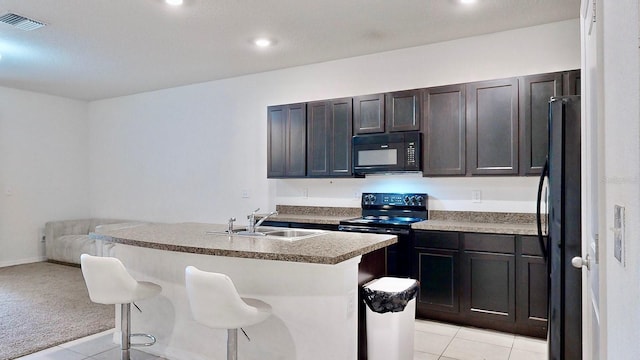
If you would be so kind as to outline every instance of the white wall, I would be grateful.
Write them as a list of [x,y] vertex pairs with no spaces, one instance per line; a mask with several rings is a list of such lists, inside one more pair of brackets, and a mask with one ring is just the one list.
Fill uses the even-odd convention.
[[[277,194],[276,203],[280,204],[299,205],[343,206],[360,207],[360,196],[362,192],[423,192],[429,195],[428,208],[435,210],[499,211],[514,212],[535,212],[535,201],[537,193],[538,177],[473,177],[424,178],[419,174],[409,174],[405,175],[382,175],[368,176],[364,179],[297,179],[277,180],[276,189]],[[481,190],[481,202],[475,203],[471,201],[471,195],[474,190]]]
[[37,261],[44,256],[44,244],[40,241],[41,231],[46,221],[87,216],[89,212],[88,159],[88,143],[86,137],[88,130],[87,118],[88,114],[87,103],[46,95],[0,87],[0,266]]
[[[277,204],[348,205],[358,206],[353,193],[371,190],[389,191],[395,189],[394,183],[403,183],[418,191],[426,191],[433,195],[431,208],[512,211],[534,211],[536,178],[425,179],[403,176],[368,179],[318,180],[266,180],[266,106],[272,105],[498,78],[580,68],[579,20],[557,23],[418,47],[299,67],[94,102],[90,104],[91,209],[94,216],[109,216],[161,221],[224,221],[232,215],[245,222],[244,216],[257,207],[268,210]],[[470,203],[470,189],[483,190],[483,204]],[[250,198],[241,198],[245,190]]]
[[[608,359],[625,359],[636,358],[640,350],[637,334],[640,334],[640,312],[637,307],[640,296],[640,118],[640,56],[638,48],[638,24],[639,14],[638,1],[604,2],[602,14],[598,14],[600,23],[603,24],[603,33],[604,75],[604,127],[605,141],[604,145],[606,234],[600,234],[606,245],[606,275],[606,333],[607,339],[606,350]],[[613,209],[616,204],[626,207],[626,223],[624,264],[614,259],[613,242]]]

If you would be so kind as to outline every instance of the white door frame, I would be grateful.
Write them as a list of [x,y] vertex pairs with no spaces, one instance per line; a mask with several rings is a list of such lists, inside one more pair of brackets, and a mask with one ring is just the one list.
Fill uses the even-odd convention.
[[582,217],[582,256],[584,260],[589,255],[589,270],[583,266],[582,296],[583,359],[590,360],[606,359],[607,350],[606,333],[606,285],[604,281],[606,273],[606,244],[597,238],[604,239],[607,233],[605,216],[606,196],[604,181],[605,172],[604,161],[604,119],[602,86],[604,77],[602,64],[604,63],[602,48],[603,46],[602,21],[598,21],[598,14],[602,14],[602,1],[594,0],[582,0],[580,16],[581,30],[581,77],[583,126],[582,131],[582,202],[583,206]]

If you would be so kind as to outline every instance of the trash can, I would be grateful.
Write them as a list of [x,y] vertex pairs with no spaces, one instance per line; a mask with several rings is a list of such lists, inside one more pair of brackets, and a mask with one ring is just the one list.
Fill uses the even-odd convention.
[[372,281],[363,286],[363,299],[367,305],[366,314],[367,348],[367,355],[369,360],[412,360],[414,355],[414,337],[416,300],[415,299],[418,289],[418,280],[406,278],[383,277]]

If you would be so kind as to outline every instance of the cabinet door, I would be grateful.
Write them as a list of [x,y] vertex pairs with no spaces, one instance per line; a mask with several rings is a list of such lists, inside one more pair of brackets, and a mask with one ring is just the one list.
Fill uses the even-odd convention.
[[408,90],[410,91],[393,92],[385,95],[385,121],[389,132],[402,131],[415,131],[420,130],[420,90]]
[[414,277],[421,283],[417,298],[417,306],[420,312],[438,311],[440,312],[459,313],[459,251],[458,232],[415,231],[414,267]]
[[520,80],[520,92],[519,96],[520,108],[520,175],[537,175],[541,174],[548,152],[548,125],[549,103],[550,98],[562,94],[562,73],[550,73],[523,77]]
[[547,298],[548,290],[548,277],[547,266],[542,255],[539,244],[538,238],[534,236],[521,236],[520,240],[521,246],[520,254],[517,259],[517,302],[516,306],[517,310],[517,321],[519,326],[534,333],[537,331],[537,335],[546,335],[548,312],[548,302]]
[[435,175],[464,175],[466,171],[465,163],[466,147],[465,130],[466,126],[465,99],[465,85],[454,85],[424,89],[422,94],[423,108],[423,124],[425,143],[423,147],[424,164],[423,171],[424,176]]
[[516,319],[515,312],[515,290],[516,284],[515,273],[515,237],[510,235],[474,234],[464,234],[464,249],[462,257],[461,274],[463,294],[462,299],[463,310],[470,318],[474,318],[481,327],[485,322],[489,324],[496,321],[514,323]]
[[374,94],[372,95],[361,96],[353,98],[354,114],[354,134],[381,133],[385,131],[384,114],[384,94]]
[[291,177],[304,177],[306,174],[306,104],[294,104],[292,105],[288,105],[288,127],[286,144],[287,156],[287,163],[286,176]]
[[481,174],[514,175],[518,174],[518,95],[517,78],[479,82],[468,84],[466,89],[467,103],[467,160],[468,174]]
[[352,116],[352,98],[341,99],[313,102],[307,104],[307,177],[330,177],[348,176],[352,175],[351,156]]
[[563,95],[581,95],[581,75],[580,70],[574,70],[563,73]]
[[322,176],[328,176],[330,173],[330,161],[332,141],[331,136],[331,122],[330,118],[331,110],[329,101],[312,102],[307,104],[307,176],[311,177]]
[[287,118],[284,104],[283,106],[274,106],[268,107],[268,128],[267,132],[268,136],[267,149],[268,156],[267,163],[267,177],[284,177],[286,170],[286,138]]
[[287,177],[304,177],[306,172],[306,104],[292,104],[268,107],[268,135],[267,150],[268,154],[267,165],[267,176],[270,178]]
[[417,278],[420,283],[420,287],[417,299],[417,306],[424,309],[457,313],[459,312],[459,295],[458,291],[459,287],[458,281],[459,277],[458,271],[459,267],[459,252],[450,250],[426,249],[416,249],[416,254]]
[[351,151],[352,143],[353,116],[352,105],[352,98],[345,98],[330,101],[330,110],[331,134],[330,145],[331,149],[330,176],[352,176],[352,155]]

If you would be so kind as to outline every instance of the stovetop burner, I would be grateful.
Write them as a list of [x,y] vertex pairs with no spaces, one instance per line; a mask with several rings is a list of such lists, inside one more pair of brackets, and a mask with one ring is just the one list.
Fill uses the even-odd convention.
[[341,225],[352,225],[362,227],[397,227],[410,228],[411,224],[417,222],[427,220],[427,194],[369,193],[362,193],[362,217],[358,218],[341,221]]

